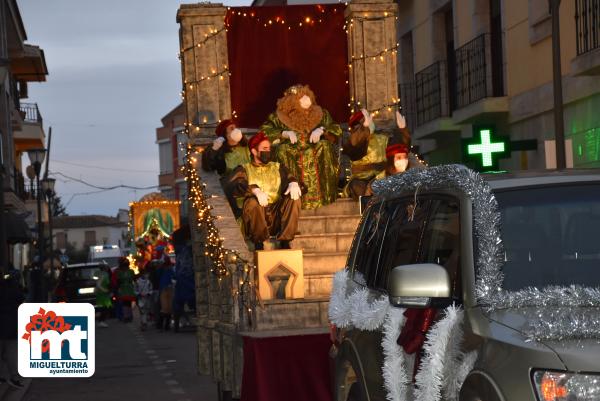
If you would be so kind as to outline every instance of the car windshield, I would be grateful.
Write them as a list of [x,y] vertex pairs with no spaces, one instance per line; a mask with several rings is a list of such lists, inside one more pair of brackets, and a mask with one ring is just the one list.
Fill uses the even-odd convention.
[[575,284],[593,287],[600,286],[600,184],[578,184],[558,186],[499,191],[495,193],[501,210],[501,234],[504,246],[504,288],[510,290],[519,290],[530,286],[540,288],[553,285],[563,286]]
[[68,282],[84,280],[96,280],[99,276],[100,270],[100,266],[88,266],[90,267],[67,268],[64,271],[65,281]]

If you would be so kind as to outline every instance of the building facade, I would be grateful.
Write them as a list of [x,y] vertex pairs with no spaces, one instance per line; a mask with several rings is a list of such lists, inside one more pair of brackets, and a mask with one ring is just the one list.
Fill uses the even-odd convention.
[[[37,219],[36,188],[31,185],[26,185],[25,174],[25,167],[29,164],[26,154],[29,149],[45,148],[45,135],[42,118],[37,104],[23,102],[28,96],[28,85],[33,82],[44,82],[48,73],[43,50],[36,46],[26,43],[27,35],[16,0],[0,0],[0,133],[1,191],[2,201],[3,233],[5,240],[0,241],[3,255],[7,257],[8,261],[18,268],[29,262],[29,243],[32,238],[28,228],[33,228]],[[47,221],[47,212],[41,217]],[[47,210],[45,202],[42,209]]]
[[53,224],[53,231],[54,235],[53,248],[62,252],[65,252],[70,249],[77,251],[83,251],[88,250],[90,246],[99,245],[118,245],[122,250],[127,247],[128,229],[128,214],[125,209],[124,213],[119,213],[117,217],[97,215],[71,216],[60,216],[55,218]]
[[161,119],[162,126],[156,129],[156,143],[158,147],[160,169],[158,178],[159,186],[159,190],[165,198],[173,200],[180,200],[182,205],[180,212],[182,219],[187,217],[187,184],[182,170],[187,144],[187,139],[184,126],[185,118],[183,104],[179,104]]
[[[509,137],[514,145],[509,158],[500,161],[499,167],[503,169],[549,168],[555,166],[554,139],[552,46],[552,24],[547,0],[399,0],[398,28],[399,32],[398,70],[399,88],[403,108],[414,128],[413,139],[431,164],[463,161],[461,139],[473,137],[474,129],[480,126],[492,126],[498,135]],[[594,111],[600,106],[600,31],[600,14],[593,0],[563,0],[560,9],[560,42],[567,163],[579,167],[600,167],[600,114]]]

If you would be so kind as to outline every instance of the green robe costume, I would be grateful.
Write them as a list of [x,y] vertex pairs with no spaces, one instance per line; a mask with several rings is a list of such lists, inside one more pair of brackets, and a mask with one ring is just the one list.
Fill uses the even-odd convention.
[[108,272],[100,270],[98,280],[96,284],[96,308],[111,308],[112,304],[110,286],[110,276]]
[[[276,113],[272,113],[260,128],[268,137],[272,144],[276,146],[275,153],[277,161],[284,165],[292,176],[296,177],[307,188],[307,192],[302,198],[302,209],[314,209],[335,202],[337,196],[339,161],[335,153],[333,145],[342,134],[342,128],[334,122],[329,112],[323,109],[323,116],[320,122],[313,128],[324,127],[324,133],[319,142],[313,144],[309,142],[311,132],[299,132],[285,125],[279,118]],[[282,131],[295,131],[299,140],[294,145],[287,139],[281,137]]]
[[[353,192],[351,188],[353,180],[359,180],[369,182],[380,177],[385,176],[386,150],[389,138],[387,135],[375,133],[369,136],[366,154],[361,158],[351,162],[351,175],[343,193],[345,197],[353,197]],[[344,151],[348,152],[353,147],[349,143],[344,145]]]

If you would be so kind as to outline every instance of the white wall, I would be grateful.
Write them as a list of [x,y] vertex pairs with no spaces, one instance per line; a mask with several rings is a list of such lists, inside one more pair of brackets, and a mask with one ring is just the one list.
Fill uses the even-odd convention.
[[127,226],[120,227],[108,226],[104,226],[102,227],[77,228],[65,229],[54,229],[53,232],[54,236],[53,243],[56,250],[56,233],[65,232],[67,236],[67,241],[77,249],[82,249],[85,241],[85,231],[96,231],[96,245],[119,245],[122,250],[125,246],[125,242],[122,235],[127,233]]

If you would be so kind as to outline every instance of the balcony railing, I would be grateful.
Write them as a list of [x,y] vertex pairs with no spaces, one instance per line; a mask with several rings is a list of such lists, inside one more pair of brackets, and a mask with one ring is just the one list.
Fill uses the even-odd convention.
[[481,35],[455,50],[456,70],[456,99],[458,108],[464,107],[486,97],[488,92],[487,77],[486,54],[486,35]]
[[442,78],[441,74],[446,64],[442,61],[438,61],[418,72],[415,75],[416,98],[417,126],[423,125],[428,122],[446,115],[447,116],[447,109],[442,103]]
[[25,122],[42,124],[43,121],[37,105],[38,104],[32,103],[26,103],[20,102],[20,110],[23,116]]
[[576,28],[577,56],[598,48],[600,47],[600,0],[575,0],[575,16]]

